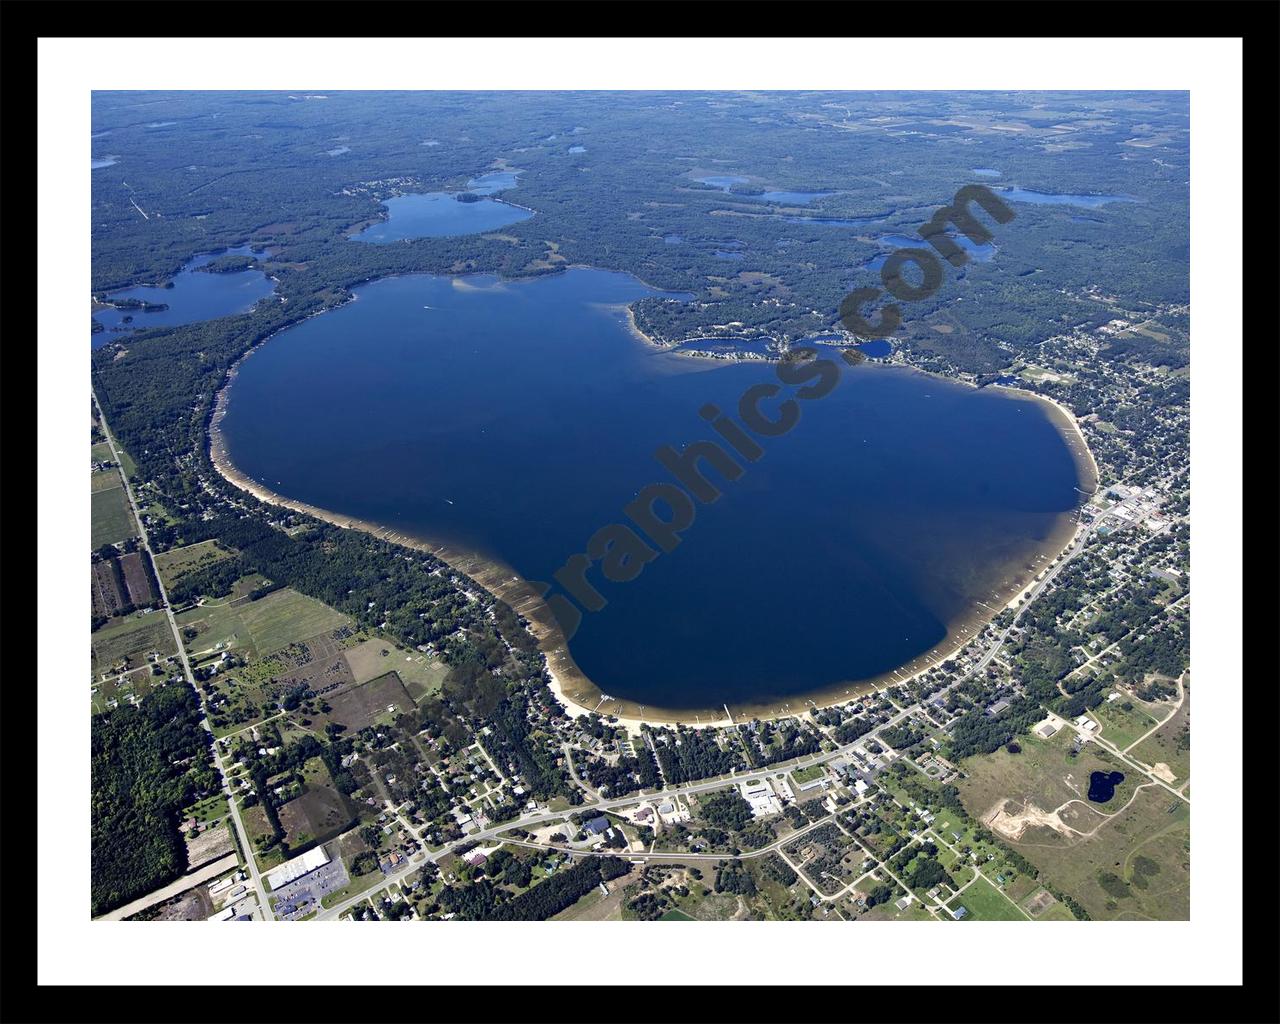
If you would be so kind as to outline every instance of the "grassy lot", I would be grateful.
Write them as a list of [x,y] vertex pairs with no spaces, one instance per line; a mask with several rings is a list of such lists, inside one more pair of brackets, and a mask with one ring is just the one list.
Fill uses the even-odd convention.
[[132,480],[137,474],[137,465],[124,448],[119,448],[120,465],[126,477]]
[[303,766],[304,790],[302,794],[279,808],[278,813],[286,834],[285,840],[292,850],[299,850],[307,844],[333,838],[352,824],[356,817],[355,810],[346,798],[336,789],[325,765],[319,756],[308,760]]
[[91,635],[92,667],[94,680],[117,664],[124,664],[129,670],[146,665],[146,656],[153,651],[158,652],[162,658],[177,654],[167,619],[159,612],[139,617],[131,617],[116,625],[105,627]]
[[349,618],[326,605],[286,587],[238,608],[241,620],[250,633],[258,655],[264,657],[297,641],[306,639],[349,623]]
[[964,920],[997,921],[1028,920],[1027,916],[1023,913],[993,886],[983,878],[977,878],[971,885],[949,903],[948,907],[953,910],[961,905],[968,909],[968,915]]
[[194,544],[177,548],[155,555],[156,568],[167,589],[187,574],[202,569],[232,556],[231,552],[220,546],[216,540],[211,539]]
[[96,463],[114,461],[114,457],[111,451],[110,445],[104,441],[93,445],[91,449],[91,462]]
[[[1103,703],[1091,713],[1100,723],[1103,737],[1123,750],[1148,731],[1158,724],[1160,720],[1149,713],[1140,704],[1123,697],[1115,701]],[[1123,704],[1130,704],[1130,710],[1125,711]],[[1168,709],[1164,709],[1162,713],[1167,717]]]
[[823,776],[826,770],[824,765],[820,764],[814,764],[791,772],[792,777],[797,784],[804,784]]
[[1067,906],[1059,901],[1043,887],[1037,887],[1036,891],[1026,898],[1021,900],[1019,905],[1035,920],[1061,920],[1074,921],[1075,917]]
[[919,900],[914,900],[903,910],[897,909],[896,902],[903,894],[899,888],[890,901],[872,908],[863,915],[862,920],[873,921],[931,921],[935,919]]
[[214,650],[221,643],[223,649],[239,650],[253,658],[257,653],[248,630],[239,615],[239,609],[228,603],[207,603],[199,607],[189,609],[177,616],[178,625],[184,632],[189,626],[197,631],[196,638],[185,641],[188,651],[192,653]]
[[[322,729],[327,722],[334,721],[344,725],[349,732],[354,733],[367,726],[391,724],[398,714],[408,711],[411,703],[408,693],[394,671],[369,682],[343,691],[329,698],[330,711],[314,717],[317,729]],[[387,710],[394,707],[395,711]]]
[[122,486],[120,475],[116,469],[94,471],[91,475],[91,489],[94,493]]
[[1154,766],[1161,763],[1166,764],[1175,777],[1174,786],[1180,786],[1189,780],[1191,767],[1189,722],[1190,718],[1190,685],[1188,681],[1183,706],[1154,733],[1131,750],[1131,755],[1144,763]]
[[196,638],[188,642],[188,649],[193,652],[212,650],[221,642],[225,649],[236,649],[252,658],[263,658],[296,642],[305,640],[348,623],[348,618],[325,605],[286,587],[255,601],[236,604],[232,601],[207,602],[199,607],[189,609],[178,616],[180,627],[193,626],[197,631]]
[[91,498],[91,548],[96,549],[105,545],[122,541],[137,535],[123,486],[117,486],[112,488],[93,491]]
[[448,671],[447,666],[441,661],[415,651],[408,651],[387,641],[370,638],[346,650],[346,659],[357,682],[364,683],[394,670],[416,704],[427,695],[438,692]]
[[227,796],[221,792],[204,798],[184,809],[180,814],[180,818],[194,817],[200,822],[208,822],[221,819],[227,816],[229,812]]

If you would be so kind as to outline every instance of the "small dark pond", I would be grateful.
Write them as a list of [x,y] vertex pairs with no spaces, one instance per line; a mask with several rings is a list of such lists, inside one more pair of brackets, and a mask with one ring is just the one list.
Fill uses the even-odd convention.
[[1090,787],[1088,793],[1088,798],[1091,802],[1100,803],[1107,803],[1113,798],[1116,787],[1124,782],[1125,776],[1122,772],[1115,771],[1111,772],[1093,771],[1090,778]]

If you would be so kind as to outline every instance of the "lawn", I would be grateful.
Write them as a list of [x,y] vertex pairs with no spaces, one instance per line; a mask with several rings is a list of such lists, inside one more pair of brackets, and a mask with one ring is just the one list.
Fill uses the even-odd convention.
[[131,515],[123,486],[117,486],[112,488],[93,491],[91,498],[91,549],[96,549],[108,544],[116,543],[135,536],[137,532]]
[[992,885],[983,878],[978,878],[947,906],[953,910],[961,905],[967,908],[968,914],[964,920],[997,921],[1027,921],[1027,916],[1023,913]]
[[153,691],[161,679],[152,675],[150,665],[133,670],[121,677],[113,677],[96,682],[91,689],[91,710],[96,714],[112,710],[127,703],[131,703],[130,697],[140,700]]
[[824,764],[815,764],[791,772],[792,777],[798,785],[802,785],[816,779],[820,778],[825,774],[826,770]]
[[256,656],[251,637],[239,614],[239,609],[228,603],[206,604],[180,613],[177,617],[178,626],[184,630],[189,626],[197,631],[196,637],[185,642],[188,650],[192,654],[219,649],[238,649],[251,656]]

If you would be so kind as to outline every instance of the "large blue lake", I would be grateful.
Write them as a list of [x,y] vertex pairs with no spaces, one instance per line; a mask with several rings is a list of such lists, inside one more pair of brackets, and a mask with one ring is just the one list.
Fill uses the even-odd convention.
[[[681,543],[627,583],[607,582],[596,567],[589,576],[609,603],[585,617],[569,645],[576,664],[606,693],[654,708],[756,707],[882,675],[938,647],[955,624],[993,613],[1063,525],[1076,500],[1077,464],[1040,402],[964,387],[908,370],[866,365],[843,369],[832,394],[801,403],[801,421],[786,436],[759,439],[766,452],[714,503],[700,506]],[[418,275],[380,280],[358,289],[356,301],[279,334],[244,362],[230,393],[222,433],[238,469],[290,498],[488,556],[531,580],[546,581],[605,524],[627,522],[622,509],[648,483],[672,480],[654,450],[717,437],[698,412],[709,403],[735,414],[745,389],[777,380],[774,364],[697,359],[647,345],[627,330],[624,305],[654,292],[627,274],[579,269],[522,282]]]
[[263,272],[251,269],[232,272],[212,272],[200,269],[221,255],[254,256],[252,248],[245,246],[218,253],[202,254],[189,261],[172,280],[170,287],[141,286],[109,293],[107,301],[136,300],[169,308],[148,311],[135,308],[109,308],[94,312],[92,318],[103,325],[104,330],[91,334],[91,347],[96,348],[116,340],[133,330],[181,325],[248,311],[260,300],[272,294],[275,285]]

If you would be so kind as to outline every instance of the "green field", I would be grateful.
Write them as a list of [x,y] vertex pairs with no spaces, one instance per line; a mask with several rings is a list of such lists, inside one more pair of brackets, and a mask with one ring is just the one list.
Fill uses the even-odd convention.
[[91,475],[91,489],[94,493],[122,486],[120,475],[116,469],[94,471]]
[[349,618],[324,604],[288,588],[273,592],[257,601],[249,602],[239,608],[239,617],[249,632],[259,657],[264,657],[291,644],[349,624]]
[[[1101,735],[1122,750],[1126,748],[1158,724],[1160,720],[1150,714],[1138,703],[1123,697],[1113,702],[1105,702],[1092,711],[1092,715],[1100,722],[1102,729]],[[1156,709],[1166,717],[1169,709]],[[1130,703],[1130,710],[1126,711],[1122,706],[1126,703]]]
[[115,461],[111,451],[110,445],[104,441],[93,445],[91,449],[91,462],[96,463]]
[[966,907],[969,915],[963,920],[997,921],[1028,920],[1027,916],[1023,913],[993,886],[983,878],[978,878],[947,906],[953,910],[960,906]]
[[199,633],[186,644],[192,653],[214,650],[220,642],[224,649],[241,651],[253,659],[261,659],[294,643],[337,628],[350,622],[346,616],[291,589],[287,588],[273,592],[257,601],[233,602],[211,602],[182,612],[178,618],[180,627],[194,627]]
[[136,531],[123,486],[93,491],[91,498],[91,548],[95,549],[136,536]]
[[671,909],[658,918],[659,921],[693,921],[695,919],[677,909]]
[[125,675],[97,681],[91,689],[91,709],[94,714],[106,712],[128,703],[144,698],[155,689],[155,684],[163,681],[157,677],[154,677],[148,665],[131,671]]

